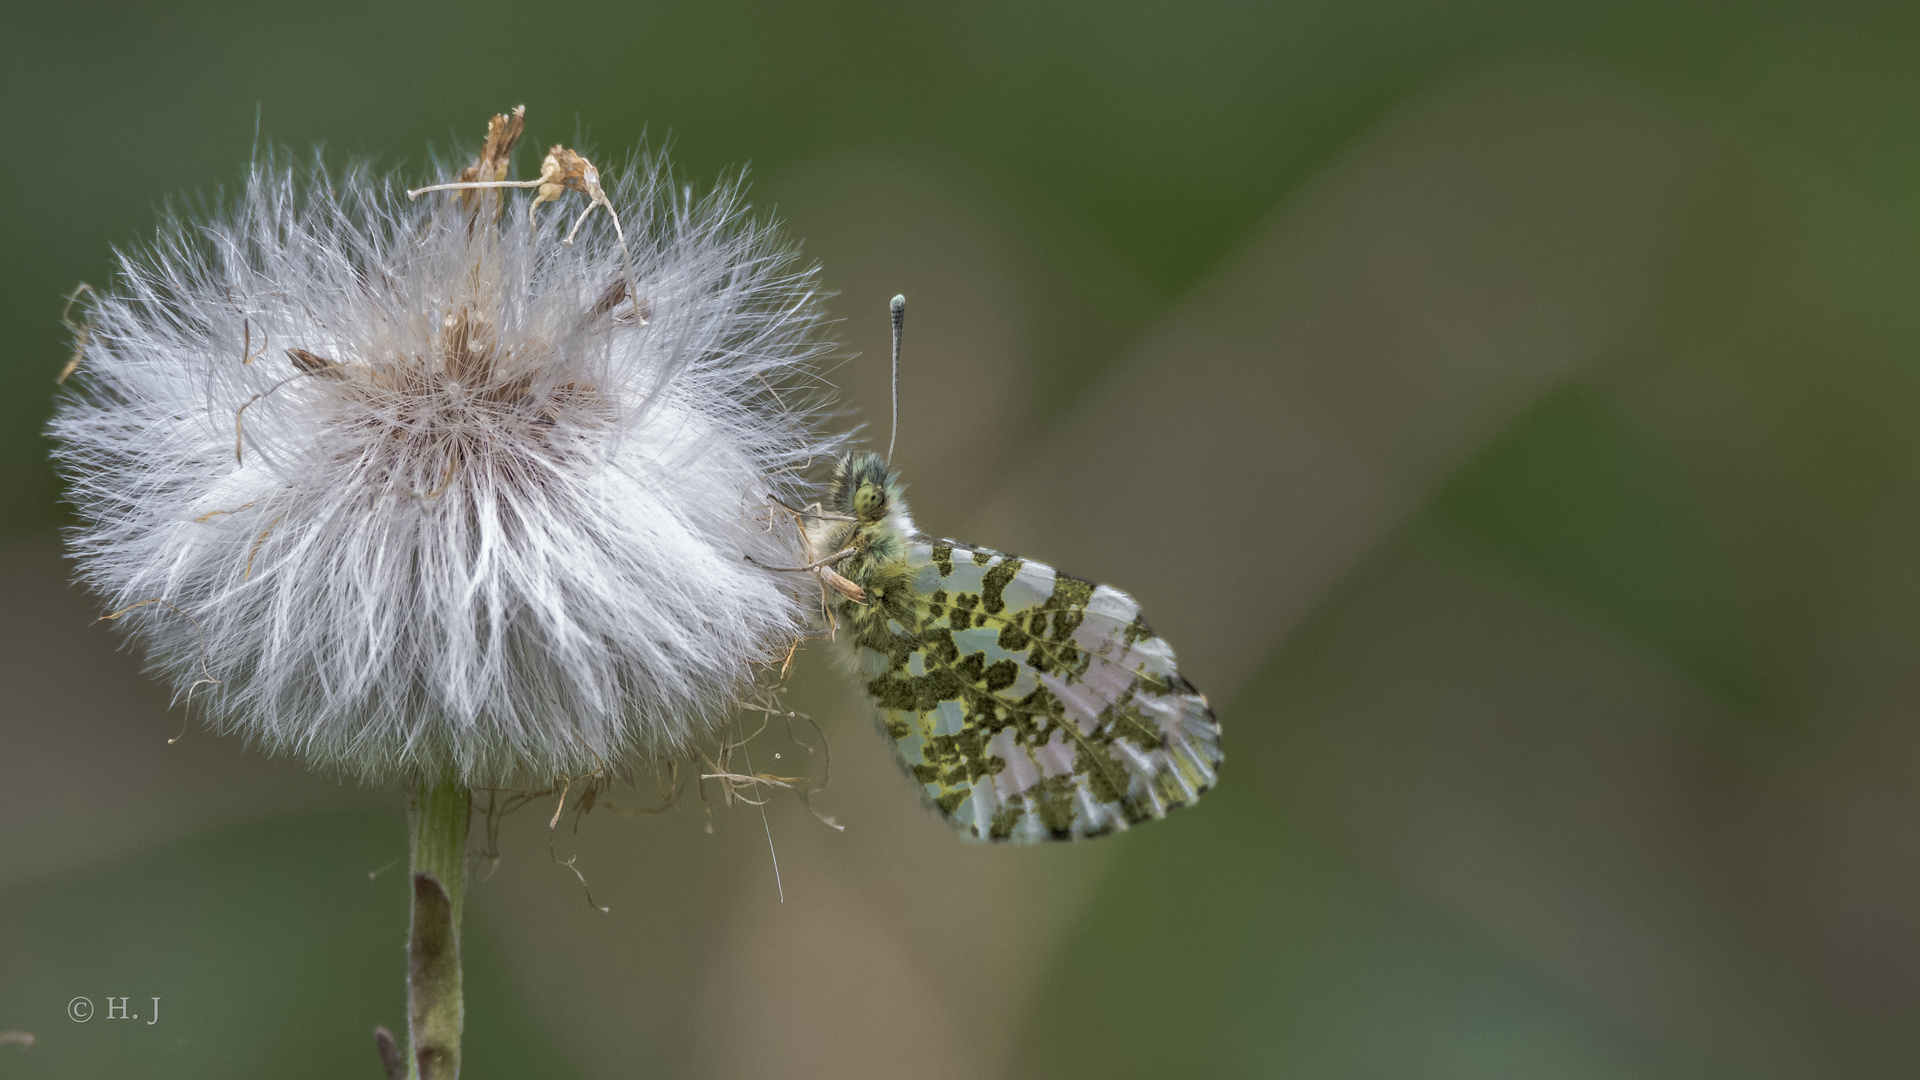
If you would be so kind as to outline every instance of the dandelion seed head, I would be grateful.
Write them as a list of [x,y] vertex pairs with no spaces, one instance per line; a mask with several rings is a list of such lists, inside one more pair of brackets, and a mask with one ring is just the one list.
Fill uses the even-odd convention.
[[820,299],[814,279],[768,226],[749,220],[736,185],[700,197],[677,185],[657,155],[600,178],[619,219],[597,214],[562,244],[572,213],[528,214],[530,194],[493,190],[407,199],[400,185],[359,168],[332,179],[316,165],[307,179],[269,155],[226,209],[164,223],[153,246],[122,256],[119,285],[92,302],[81,366],[50,428],[81,524],[69,538],[83,578],[111,609],[162,598],[121,618],[182,696],[195,682],[211,726],[370,780],[434,773],[481,785],[583,772],[626,757],[681,752],[732,711],[757,664],[784,655],[811,610],[799,576],[762,568],[794,561],[792,526],[764,508],[798,496],[800,470],[838,447],[819,431]]

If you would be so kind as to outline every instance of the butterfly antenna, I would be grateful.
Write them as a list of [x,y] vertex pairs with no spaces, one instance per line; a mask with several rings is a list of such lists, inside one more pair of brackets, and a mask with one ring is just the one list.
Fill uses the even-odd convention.
[[904,295],[896,295],[890,302],[892,325],[892,421],[887,458],[889,466],[897,437],[899,404],[899,381],[898,376],[901,345],[903,333],[905,302]]

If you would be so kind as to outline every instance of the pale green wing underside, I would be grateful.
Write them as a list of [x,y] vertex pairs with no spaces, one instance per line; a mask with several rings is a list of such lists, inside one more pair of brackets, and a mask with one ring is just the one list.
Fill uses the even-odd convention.
[[1060,574],[1043,564],[941,541],[921,540],[910,547],[914,626],[891,625],[896,645],[890,655],[861,646],[862,671],[904,762],[948,821],[970,838],[1024,842],[1093,838],[1194,802],[1213,782],[1221,758],[1218,727],[1206,700],[1177,672],[1172,649],[1147,628],[1133,599],[1117,590]]

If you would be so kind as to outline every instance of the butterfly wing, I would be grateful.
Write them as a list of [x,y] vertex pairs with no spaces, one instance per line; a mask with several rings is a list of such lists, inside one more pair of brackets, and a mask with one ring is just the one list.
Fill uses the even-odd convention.
[[904,763],[952,826],[973,839],[1025,842],[1090,838],[1154,818],[1195,801],[1213,782],[1221,757],[1218,727],[1207,701],[1177,672],[1172,649],[1148,629],[1134,600],[1118,590],[1073,578],[1037,562],[944,541],[920,540],[910,546],[911,599],[898,610],[889,651],[861,646],[863,674]]

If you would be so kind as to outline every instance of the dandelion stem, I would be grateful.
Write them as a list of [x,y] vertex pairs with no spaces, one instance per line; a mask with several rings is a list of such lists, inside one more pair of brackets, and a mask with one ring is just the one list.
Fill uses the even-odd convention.
[[465,851],[471,808],[471,790],[453,780],[424,781],[413,796],[409,811],[413,889],[409,950],[408,991],[410,1048],[407,1080],[457,1080],[464,1015],[459,937],[464,903]]

